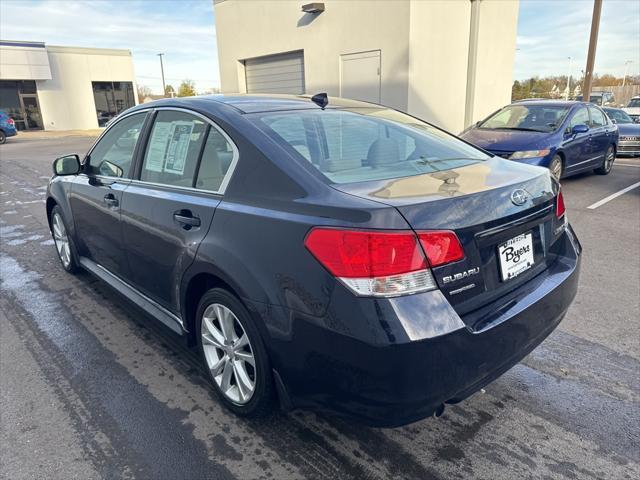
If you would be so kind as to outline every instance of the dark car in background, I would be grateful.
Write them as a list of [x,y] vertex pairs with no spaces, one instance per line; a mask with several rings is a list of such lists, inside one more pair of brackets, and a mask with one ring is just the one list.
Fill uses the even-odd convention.
[[606,176],[611,170],[615,157],[618,141],[618,130],[616,125],[609,120],[600,107],[585,102],[543,100],[528,100],[514,103],[504,107],[461,133],[461,138],[500,157],[518,162],[547,167],[555,179],[591,170]]
[[560,187],[543,168],[507,161],[488,154],[414,117],[375,104],[319,97],[237,95],[160,100],[132,108],[115,119],[81,161],[76,154],[57,159],[47,193],[46,212],[62,267],[71,272],[83,267],[197,347],[215,392],[228,408],[241,415],[254,416],[268,412],[276,398],[285,407],[315,407],[346,415],[372,425],[395,426],[442,412],[445,403],[458,403],[499,376],[534,349],[559,324],[577,292],[581,247],[567,219]]
[[636,123],[624,110],[613,108],[604,108],[605,113],[607,113],[608,117],[617,124],[619,133],[619,140],[617,154],[619,156],[623,156],[627,155],[632,156],[640,155],[640,124]]
[[11,137],[17,135],[17,129],[14,120],[4,111],[0,110],[0,144],[6,143],[7,137]]

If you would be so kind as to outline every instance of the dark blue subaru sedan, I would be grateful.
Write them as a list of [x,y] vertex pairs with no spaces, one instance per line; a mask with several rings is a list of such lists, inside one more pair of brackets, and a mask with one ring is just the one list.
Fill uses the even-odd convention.
[[461,133],[462,138],[496,155],[507,159],[548,168],[555,179],[591,170],[599,174],[605,175],[610,172],[615,158],[618,142],[618,130],[615,124],[609,120],[600,107],[590,103],[566,101],[528,100],[514,103],[503,108]]
[[512,162],[492,156],[423,121],[381,106],[319,96],[201,96],[163,100],[134,107],[116,118],[84,156],[70,155],[56,159],[47,193],[46,212],[61,266],[69,272],[86,269],[190,343],[199,352],[204,370],[221,402],[240,416],[265,415],[277,401],[283,408],[312,407],[339,413],[373,425],[395,426],[442,413],[445,404],[460,402],[512,367],[548,336],[566,314],[578,287],[581,247],[567,219],[560,187],[544,168]]

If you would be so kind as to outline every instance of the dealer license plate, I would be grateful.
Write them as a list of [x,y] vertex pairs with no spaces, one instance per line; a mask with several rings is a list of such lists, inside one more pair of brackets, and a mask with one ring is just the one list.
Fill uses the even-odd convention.
[[500,268],[503,281],[511,279],[517,276],[523,272],[531,268],[534,264],[534,260],[532,234],[529,232],[517,236],[503,243],[498,246],[498,254],[500,262]]

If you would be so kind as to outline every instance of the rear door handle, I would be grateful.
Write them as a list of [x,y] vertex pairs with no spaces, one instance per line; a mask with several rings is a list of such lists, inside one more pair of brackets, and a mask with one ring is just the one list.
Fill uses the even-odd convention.
[[117,207],[119,204],[118,199],[111,193],[109,193],[104,196],[104,203],[109,207]]
[[201,224],[200,217],[194,216],[190,210],[180,210],[175,212],[174,212],[173,216],[174,220],[182,225],[184,229],[189,229],[192,227],[199,227]]

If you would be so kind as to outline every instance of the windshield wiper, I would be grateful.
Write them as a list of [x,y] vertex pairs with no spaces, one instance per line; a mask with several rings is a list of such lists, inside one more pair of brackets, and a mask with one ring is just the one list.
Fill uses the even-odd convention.
[[498,127],[494,129],[509,130],[526,131],[530,131],[542,133],[546,133],[544,132],[546,131],[537,129],[522,127]]
[[444,158],[430,159],[426,157],[422,156],[416,162],[423,165],[429,165],[433,163],[437,163],[449,161],[463,160],[470,161],[483,161],[483,159],[480,159],[468,157],[458,157]]

